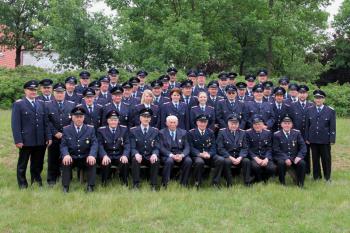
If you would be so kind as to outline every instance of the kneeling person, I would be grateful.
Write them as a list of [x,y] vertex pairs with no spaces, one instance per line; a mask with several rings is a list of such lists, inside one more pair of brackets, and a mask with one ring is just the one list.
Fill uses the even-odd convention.
[[73,122],[69,125],[63,128],[63,134],[61,143],[60,147],[62,159],[63,159],[62,176],[63,191],[68,193],[72,174],[72,168],[76,166],[87,171],[88,184],[87,189],[88,192],[92,192],[94,188],[95,183],[96,171],[96,160],[98,145],[95,133],[94,127],[89,125],[84,124],[84,118],[85,110],[81,107],[74,107],[71,112]]
[[301,134],[299,130],[292,129],[293,125],[291,117],[285,116],[282,121],[281,125],[282,129],[278,131],[274,134],[273,141],[273,156],[276,161],[278,166],[279,176],[279,180],[281,184],[285,185],[285,177],[287,168],[293,168],[296,172],[297,184],[299,187],[303,187],[304,183],[306,168],[306,164],[304,160],[305,155],[307,150],[306,145]]
[[196,122],[197,128],[193,129],[189,131],[188,136],[190,147],[190,154],[192,158],[194,165],[194,169],[195,185],[198,189],[202,182],[202,177],[204,165],[206,164],[211,167],[212,165],[214,168],[214,173],[212,183],[213,186],[219,186],[220,178],[223,166],[223,158],[216,155],[215,133],[212,130],[207,128],[208,124],[209,116],[201,114],[196,117]]
[[218,154],[224,158],[224,165],[223,172],[227,182],[228,187],[232,186],[233,177],[232,176],[231,169],[232,165],[234,169],[242,169],[243,175],[243,180],[245,185],[250,185],[251,179],[250,172],[251,174],[251,163],[248,157],[248,147],[246,139],[246,135],[245,131],[239,128],[240,123],[239,121],[240,117],[236,114],[232,114],[228,116],[228,127],[220,130],[218,136],[217,140]]
[[149,126],[152,119],[153,113],[152,109],[145,108],[139,111],[139,118],[141,125],[131,128],[130,133],[131,154],[132,162],[132,170],[133,184],[134,188],[139,188],[140,182],[140,168],[141,164],[145,165],[150,167],[150,177],[151,189],[154,190],[157,188],[157,180],[159,165],[159,129]]
[[129,135],[127,127],[119,124],[119,114],[116,110],[112,110],[106,114],[107,122],[107,126],[99,127],[97,134],[99,149],[99,156],[101,160],[101,166],[102,184],[105,185],[110,174],[110,170],[112,165],[118,166],[121,178],[123,185],[128,186],[128,178],[129,160],[130,150]]

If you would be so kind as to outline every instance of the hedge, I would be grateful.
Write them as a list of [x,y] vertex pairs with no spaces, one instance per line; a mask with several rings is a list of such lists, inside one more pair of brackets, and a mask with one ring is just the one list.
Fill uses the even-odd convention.
[[[49,73],[42,69],[29,66],[22,66],[15,69],[0,68],[0,109],[7,109],[11,108],[12,103],[23,96],[23,92],[22,85],[28,80],[33,79],[40,80],[46,78],[51,78],[54,82],[63,81],[67,77],[72,75],[78,77],[80,71],[73,71],[57,74]],[[327,94],[327,104],[335,109],[338,116],[345,117],[349,117],[350,115],[350,98],[350,84],[339,85],[338,83],[332,83],[325,86],[321,87]],[[120,73],[120,80],[124,81],[135,75],[123,69],[119,69]],[[154,80],[163,74],[159,72],[150,72],[148,78],[149,81]],[[102,72],[94,71],[90,71],[92,79],[96,79],[105,74]],[[178,79],[183,81],[186,77],[185,72],[181,70],[178,74]],[[310,94],[319,87],[310,83],[305,82],[310,88]],[[217,74],[213,74],[207,79],[209,80],[217,78]],[[270,78],[276,85],[278,78]],[[239,77],[238,80],[243,81],[244,77]]]

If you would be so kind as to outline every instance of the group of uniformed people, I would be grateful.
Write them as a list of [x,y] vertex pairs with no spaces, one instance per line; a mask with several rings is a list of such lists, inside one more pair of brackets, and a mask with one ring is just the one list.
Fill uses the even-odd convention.
[[[213,168],[212,185],[220,188],[220,177],[225,177],[227,187],[233,186],[233,173],[242,172],[244,184],[248,186],[254,182],[267,181],[273,174],[278,174],[280,183],[284,185],[287,170],[293,171],[295,183],[303,188],[305,175],[310,173],[311,163],[313,168],[313,176],[315,180],[322,178],[320,162],[325,180],[330,182],[331,174],[331,144],[335,143],[336,127],[336,117],[333,109],[324,104],[326,93],[321,90],[314,90],[314,102],[308,100],[309,87],[290,82],[287,77],[282,77],[276,87],[269,81],[267,71],[261,68],[256,75],[248,74],[245,78],[246,82],[236,82],[237,73],[231,72],[223,72],[218,75],[218,81],[214,80],[206,84],[206,75],[204,71],[188,71],[186,80],[181,83],[177,82],[177,69],[172,67],[158,79],[146,84],[147,71],[142,70],[134,77],[123,83],[119,83],[119,71],[112,67],[106,75],[94,81],[90,81],[90,73],[86,71],[80,73],[79,85],[76,77],[67,77],[64,83],[55,83],[49,79],[28,81],[23,86],[25,96],[13,103],[12,120],[12,128],[15,145],[19,150],[17,169],[17,180],[20,188],[27,188],[26,171],[29,158],[30,162],[31,185],[35,182],[42,186],[41,175],[46,147],[48,151],[47,183],[51,186],[62,176],[63,192],[68,192],[74,166],[84,170],[87,177],[87,191],[94,191],[96,176],[96,167],[100,169],[102,184],[106,185],[111,176],[111,167],[117,165],[122,184],[127,186],[131,167],[132,187],[140,188],[141,166],[150,167],[150,182],[152,190],[159,189],[158,174],[162,167],[162,176],[161,185],[166,188],[171,177],[174,165],[180,169],[180,185],[188,186],[191,173],[197,188],[201,187],[206,167]],[[313,156],[310,162],[310,148]],[[41,96],[36,92],[40,88]]]

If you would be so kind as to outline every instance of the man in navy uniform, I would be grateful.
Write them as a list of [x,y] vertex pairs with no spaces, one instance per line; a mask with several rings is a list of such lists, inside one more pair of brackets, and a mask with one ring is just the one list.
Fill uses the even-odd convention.
[[123,102],[131,106],[131,107],[136,105],[139,104],[140,104],[141,100],[139,97],[136,97],[132,96],[133,92],[133,84],[131,82],[127,81],[123,83],[122,82],[123,93],[122,102]]
[[252,166],[252,171],[255,176],[255,180],[258,182],[262,180],[265,182],[273,175],[275,174],[276,167],[272,159],[272,132],[266,129],[262,117],[258,115],[254,115],[252,120],[253,128],[247,130],[246,134],[248,146],[248,156],[250,157]]
[[172,115],[166,118],[166,122],[167,128],[162,129],[160,132],[160,150],[162,163],[164,164],[162,178],[162,185],[166,188],[169,181],[170,177],[174,164],[181,166],[181,173],[180,184],[184,186],[188,186],[188,182],[190,171],[192,165],[192,161],[189,156],[190,148],[187,136],[186,130],[178,128],[178,121],[177,117]]
[[243,103],[250,101],[252,101],[254,98],[255,97],[246,95],[247,89],[247,84],[243,82],[238,82],[237,84],[236,82],[237,94],[237,100]]
[[281,122],[284,117],[291,114],[290,105],[286,104],[284,100],[284,97],[286,92],[284,88],[280,87],[276,87],[274,90],[275,101],[271,103],[271,105],[273,109],[275,117],[275,121],[273,126],[271,130],[274,132],[275,132],[281,129]]
[[178,124],[177,126],[182,129],[187,130],[189,129],[189,113],[188,108],[186,104],[182,102],[180,102],[181,94],[181,90],[177,88],[175,88],[171,90],[170,94],[171,98],[171,102],[166,103],[161,106],[160,111],[160,129],[162,129],[166,127],[166,118],[171,115],[172,115],[176,116],[178,120]]
[[141,94],[142,95],[140,91],[139,93],[138,87],[139,89],[140,79],[137,77],[131,77],[128,81],[132,84],[133,88],[132,86],[132,92],[131,96],[135,98],[141,98]]
[[250,97],[253,97],[253,89],[255,85],[255,81],[256,79],[255,75],[251,74],[247,74],[245,77],[246,82],[247,86],[246,95]]
[[141,96],[145,90],[149,90],[150,88],[150,86],[149,85],[145,83],[146,77],[148,76],[148,72],[144,70],[141,70],[137,72],[137,77],[139,78],[140,82],[138,89],[138,93],[139,92]]
[[263,101],[266,102],[270,102],[268,103],[274,102],[274,100],[272,96],[273,88],[274,90],[273,85],[273,83],[271,81],[267,81],[263,83],[264,90],[263,95]]
[[76,106],[81,106],[85,111],[84,123],[86,124],[93,125],[96,131],[102,124],[103,110],[103,106],[95,102],[94,99],[96,95],[94,89],[90,88],[87,88],[83,93],[84,98],[83,99],[80,105]]
[[65,96],[65,100],[70,101],[72,101],[78,104],[80,103],[82,98],[82,94],[75,91],[75,88],[77,83],[77,79],[74,76],[70,76],[65,79],[65,85],[66,91]]
[[152,91],[154,96],[154,100],[153,103],[159,107],[160,107],[165,103],[170,101],[170,99],[168,97],[160,95],[162,94],[162,92],[163,82],[159,80],[155,80],[151,82]]
[[306,163],[305,165],[304,157],[306,153],[306,146],[303,138],[299,130],[293,129],[292,130],[293,124],[292,120],[289,116],[285,116],[282,120],[282,129],[274,133],[273,140],[273,157],[277,164],[279,176],[279,180],[282,185],[285,185],[285,177],[287,168],[292,168],[296,173],[296,181],[299,188],[304,186]]
[[206,81],[206,74],[203,70],[199,70],[198,72],[197,70],[197,85],[195,85],[192,93],[194,96],[198,96],[199,92],[203,92],[201,91],[207,92]]
[[98,130],[97,135],[99,147],[99,157],[101,161],[101,166],[102,184],[105,185],[110,174],[110,170],[112,165],[117,165],[119,168],[121,180],[123,185],[128,186],[128,176],[129,164],[130,150],[129,133],[128,128],[124,126],[119,124],[119,113],[115,110],[111,110],[106,114],[107,122],[107,126],[100,127]]
[[180,86],[182,90],[181,102],[183,102],[187,105],[188,109],[189,112],[190,110],[193,106],[197,106],[198,104],[198,100],[197,96],[194,96],[192,92],[193,82],[190,80],[186,80],[182,82]]
[[60,157],[60,145],[62,136],[63,128],[71,123],[71,111],[75,106],[75,102],[65,100],[65,85],[62,83],[58,83],[53,86],[54,96],[54,100],[45,103],[46,111],[46,116],[48,120],[49,129],[51,133],[52,137],[52,144],[48,148],[48,157],[47,161],[48,165],[47,172],[47,181],[50,186],[55,185],[60,174],[60,164],[61,166]]
[[228,74],[227,72],[228,84],[235,85],[236,85],[236,79],[238,75],[237,73],[233,72],[229,72]]
[[265,124],[264,128],[267,129],[272,129],[273,126],[275,122],[275,115],[271,104],[266,102],[263,102],[263,93],[264,89],[263,85],[259,84],[258,84],[254,86],[253,90],[254,96],[254,100],[249,102],[248,101],[246,105],[247,117],[247,123],[248,121],[247,128],[248,128],[252,127],[253,123],[253,116],[255,115],[261,115]]
[[330,107],[324,104],[326,96],[325,92],[321,90],[317,90],[313,91],[315,106],[309,108],[307,113],[306,120],[306,131],[305,135],[306,143],[310,144],[312,155],[313,173],[313,177],[315,180],[322,179],[320,164],[320,158],[322,163],[323,174],[326,181],[330,181],[331,177],[331,144],[334,144],[336,139],[336,114],[334,110]]
[[115,68],[111,67],[113,68],[110,68],[108,72],[108,76],[110,80],[110,82],[108,90],[110,90],[116,86],[118,85],[119,77],[119,71]]
[[98,95],[98,99],[103,99],[105,100],[105,104],[111,102],[112,100],[111,94],[110,94],[109,90],[110,78],[107,76],[102,76],[99,78],[100,86],[100,90]]
[[150,167],[150,180],[151,188],[153,191],[157,189],[158,183],[157,179],[160,161],[159,150],[159,129],[150,126],[151,121],[153,113],[151,109],[143,108],[139,113],[139,120],[141,123],[139,126],[131,128],[130,131],[131,158],[133,183],[134,188],[140,188],[140,166],[143,165]]
[[[294,103],[292,103],[290,113],[292,114],[290,115],[293,120],[293,126],[294,128],[299,130],[301,133],[305,141],[306,122],[306,118],[307,110],[314,105],[312,102],[307,100],[309,88],[305,85],[299,85],[298,93],[299,92],[298,98],[298,102]],[[306,143],[307,150],[306,154],[304,158],[306,165],[306,174],[310,174],[311,167],[310,158],[310,145]]]
[[39,82],[40,88],[40,92],[41,90],[42,95],[38,96],[38,99],[44,101],[44,102],[53,100],[54,98],[54,96],[52,94],[52,89],[53,81],[50,79],[44,79]]
[[223,173],[227,183],[227,187],[232,186],[233,179],[231,171],[232,166],[239,173],[241,169],[242,170],[244,185],[249,186],[252,180],[251,175],[251,162],[248,156],[248,146],[245,131],[239,128],[239,123],[240,119],[239,115],[235,114],[230,114],[227,119],[228,123],[227,122],[228,127],[220,130],[217,139],[217,145],[218,155],[224,158],[224,162]]
[[89,83],[88,88],[92,88],[95,92],[94,101],[94,103],[99,104],[102,106],[103,106],[109,102],[106,99],[102,98],[100,98],[100,94],[101,82],[99,80],[95,80]]
[[31,180],[31,184],[37,182],[39,186],[42,186],[42,182],[41,173],[43,169],[44,158],[46,146],[51,144],[51,135],[45,117],[45,109],[44,102],[40,100],[36,100],[38,84],[37,80],[32,80],[25,83],[23,87],[24,89],[25,97],[16,101],[13,105],[11,121],[12,131],[15,145],[19,150],[19,155],[17,165],[17,180],[20,189],[27,188],[28,184],[26,178],[26,171],[29,158],[31,162],[30,166]]
[[110,103],[106,104],[103,108],[103,116],[102,125],[107,125],[107,113],[111,111],[111,110],[115,110],[118,112],[119,116],[119,124],[129,127],[131,124],[130,119],[131,121],[131,112],[130,105],[122,101],[123,91],[124,91],[122,87],[118,85],[110,90],[110,91],[112,95],[112,103]]
[[265,69],[260,69],[259,71],[258,69],[257,75],[258,79],[258,83],[263,84],[268,81],[268,71]]
[[231,114],[235,113],[236,114],[240,117],[240,125],[241,129],[245,128],[247,118],[245,106],[242,102],[236,100],[237,94],[237,88],[233,85],[227,85],[225,91],[227,96],[226,99],[220,100],[217,105],[216,109],[216,118],[219,125],[219,128],[226,128],[227,126],[227,117]]
[[225,89],[228,84],[228,80],[227,73],[225,72],[221,72],[218,76],[218,80],[219,84],[218,93],[217,95],[221,97],[226,98],[226,96]]
[[207,86],[208,92],[208,97],[207,104],[210,106],[214,107],[214,110],[216,107],[218,102],[222,99],[224,99],[224,97],[218,96],[218,91],[219,85],[218,81],[214,80],[213,80],[209,82]]
[[201,186],[202,182],[202,178],[204,167],[204,165],[208,165],[210,167],[214,167],[214,172],[212,182],[212,186],[218,187],[220,183],[220,179],[222,171],[224,158],[217,156],[216,149],[215,133],[211,129],[207,128],[209,119],[207,115],[203,114],[197,116],[196,121],[197,127],[189,131],[188,135],[188,139],[190,146],[190,156],[192,157],[194,168],[193,172],[195,180],[195,185],[197,189]]
[[298,102],[298,84],[294,83],[290,83],[292,84],[289,84],[288,89],[288,97],[285,101],[287,104],[292,105],[290,104]]
[[85,89],[89,87],[88,86],[90,82],[90,73],[87,71],[81,71],[79,75],[80,79],[80,83],[77,87],[76,85],[76,92],[82,94]]
[[288,77],[284,76],[285,77],[281,77],[278,82],[280,87],[284,88],[286,91],[286,95],[285,93],[284,99],[286,99],[286,100],[290,98],[289,93],[288,95],[289,82],[290,82]]
[[[170,97],[170,91],[174,88],[170,88],[170,82],[169,84],[170,76],[168,75],[162,75],[157,79],[163,83],[162,90],[162,91],[161,95],[165,97]],[[176,83],[175,85],[179,87],[175,87],[178,88],[180,87],[180,83]]]
[[87,174],[87,192],[91,192],[94,190],[96,174],[96,161],[98,148],[98,144],[93,126],[84,124],[84,120],[85,110],[79,106],[72,109],[71,113],[72,117],[72,122],[70,125],[63,127],[63,133],[62,140],[60,146],[61,155],[62,159],[62,178],[63,192],[67,193],[69,191],[69,187],[71,180],[73,167],[78,167],[78,168],[86,170]]
[[169,80],[169,91],[170,91],[174,88],[179,88],[181,83],[177,82],[177,78],[176,76],[178,71],[177,70],[175,67],[170,67],[167,69],[167,73],[169,78],[168,82]]

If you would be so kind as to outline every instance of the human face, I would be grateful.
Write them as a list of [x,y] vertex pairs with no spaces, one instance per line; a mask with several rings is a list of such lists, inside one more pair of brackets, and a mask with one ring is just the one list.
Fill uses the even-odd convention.
[[66,91],[70,93],[74,92],[75,88],[75,84],[70,83],[66,83],[65,85],[66,89]]
[[261,122],[257,123],[254,123],[253,125],[253,129],[258,132],[261,132],[263,128],[264,124]]
[[203,86],[204,84],[205,86],[206,78],[205,76],[198,76],[197,80],[198,84],[199,85]]
[[112,98],[113,102],[119,104],[121,102],[122,98],[123,95],[120,93],[116,94],[112,94]]
[[168,128],[169,129],[173,131],[176,130],[176,129],[178,125],[178,120],[172,119],[171,120],[167,120],[166,124]]
[[151,121],[151,116],[140,116],[140,120],[141,124],[145,127],[148,127]]
[[30,99],[35,99],[37,96],[37,90],[35,89],[25,89],[24,92],[25,92],[25,96]]
[[263,96],[263,92],[257,91],[253,93],[255,100],[260,101],[262,100]]
[[231,101],[234,101],[236,99],[237,93],[234,91],[230,91],[226,92],[226,94],[227,98]]
[[176,78],[176,74],[169,74],[170,80],[172,82],[176,82],[177,76]]
[[233,121],[228,121],[228,127],[230,131],[234,131],[238,129],[239,127],[239,122]]
[[115,118],[110,118],[108,119],[107,120],[108,126],[111,128],[116,128],[117,127],[119,123],[119,119]]
[[324,104],[325,100],[325,98],[321,97],[316,97],[315,96],[314,101],[317,107],[318,106],[322,106]]
[[308,92],[300,92],[298,95],[299,100],[304,101],[308,98]]
[[42,86],[41,85],[40,90],[43,95],[49,96],[52,92],[52,86]]
[[246,90],[247,89],[238,89],[238,95],[241,96],[245,96]]
[[155,96],[160,96],[161,94],[162,89],[159,87],[155,87],[157,88],[153,88],[152,91]]
[[153,96],[149,94],[145,94],[144,98],[144,102],[147,104],[151,104],[153,101]]
[[132,88],[124,88],[123,96],[127,98],[131,96],[132,92]]
[[119,75],[115,74],[111,74],[109,75],[110,81],[110,82],[114,84],[115,83],[117,83],[119,79]]
[[107,92],[109,87],[109,83],[107,82],[101,82],[101,85],[100,90],[105,93],[106,92]]
[[197,126],[200,130],[204,131],[207,127],[208,123],[208,121],[205,121],[199,120],[197,121],[196,122]]
[[84,118],[85,118],[84,115],[73,115],[72,118],[73,123],[77,126],[80,127],[82,124],[83,126]]
[[175,92],[171,95],[171,100],[174,102],[179,102],[180,101],[180,97],[179,93]]
[[217,96],[218,90],[218,88],[216,88],[210,87],[209,89],[208,87],[208,91],[210,95],[211,96]]
[[64,101],[65,95],[65,91],[54,91],[54,96],[57,101]]
[[263,76],[258,76],[259,82],[262,83],[266,82],[268,78],[266,75],[261,75]]
[[84,99],[87,105],[92,105],[94,101],[94,96],[87,96],[85,97],[84,98]]
[[81,85],[86,86],[88,86],[89,82],[90,84],[90,79],[88,78],[86,79],[80,78],[80,81]]
[[255,85],[255,81],[247,81],[246,84],[247,84],[247,88],[252,89]]
[[279,95],[275,95],[275,98],[276,102],[281,103],[283,102],[284,98],[284,96],[280,94]]
[[284,131],[288,132],[292,129],[293,125],[293,123],[291,122],[282,122],[281,124],[281,128],[282,127]]
[[204,93],[200,93],[198,97],[198,102],[199,100],[200,105],[205,105],[207,102],[207,95]]

